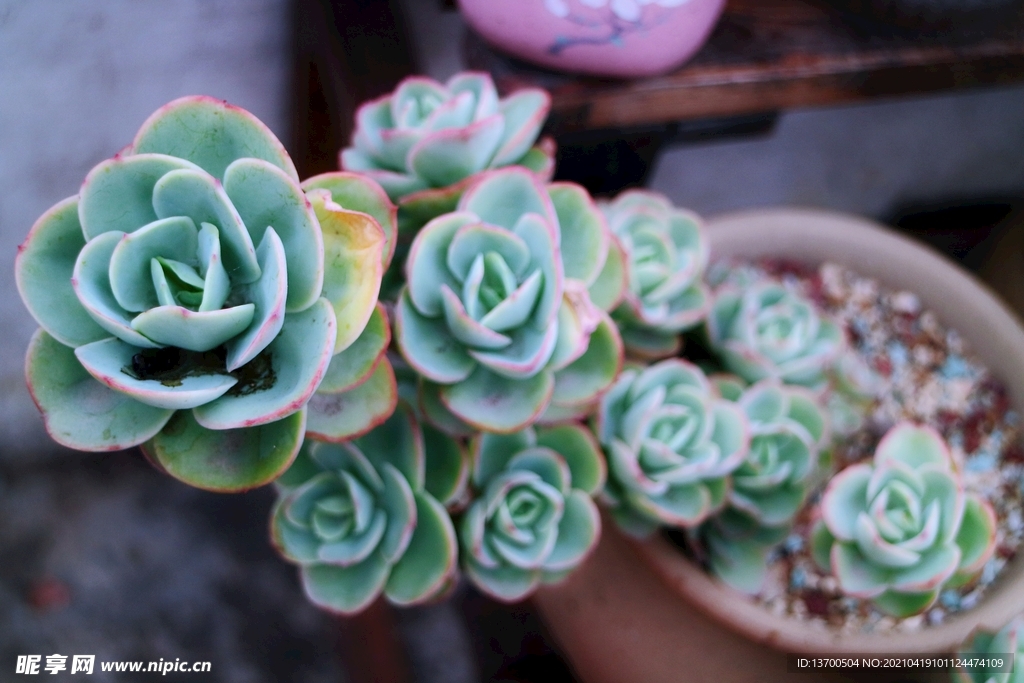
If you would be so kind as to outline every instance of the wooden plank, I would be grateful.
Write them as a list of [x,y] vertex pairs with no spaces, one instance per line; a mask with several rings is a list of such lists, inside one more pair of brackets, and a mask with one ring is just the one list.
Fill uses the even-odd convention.
[[693,60],[674,73],[646,80],[626,81],[568,76],[533,68],[492,51],[470,36],[465,54],[471,65],[493,71],[504,91],[532,84],[550,89],[554,104],[549,129],[553,133],[613,128],[641,127],[674,121],[733,116],[775,110],[840,103],[872,98],[1011,82],[1024,79],[1024,20],[1018,18],[1002,25],[990,33],[953,36],[912,36],[905,33],[866,33],[831,10],[809,0],[730,0],[723,17],[705,46]]

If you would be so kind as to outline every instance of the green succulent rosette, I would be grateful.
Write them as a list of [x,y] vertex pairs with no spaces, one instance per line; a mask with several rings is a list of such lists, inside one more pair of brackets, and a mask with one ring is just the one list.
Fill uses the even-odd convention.
[[545,90],[533,88],[522,89],[501,99],[489,74],[481,72],[461,72],[443,84],[428,78],[416,76],[403,80],[394,92],[362,105],[356,113],[356,125],[351,145],[340,153],[341,168],[364,174],[378,182],[401,208],[403,229],[414,230],[438,215],[452,211],[468,178],[484,170],[516,165],[531,169],[546,181],[554,169],[552,141],[548,140],[535,144],[550,107],[550,97]]
[[957,683],[1024,683],[1024,639],[1022,635],[1024,620],[1018,617],[997,632],[981,630],[974,633],[961,647],[958,653],[962,659],[991,659],[1004,661],[1008,658],[1012,658],[1011,667],[986,666],[970,668],[959,667],[953,673],[953,680]]
[[595,432],[607,455],[609,476],[602,496],[622,529],[636,536],[649,535],[660,525],[682,528],[696,527],[726,504],[730,493],[730,474],[743,464],[749,450],[750,430],[747,418],[739,406],[720,397],[702,371],[688,362],[671,358],[643,369],[627,369],[599,402]]
[[421,377],[422,404],[427,418],[440,428],[461,435],[474,430],[508,433],[519,431],[545,417],[562,420],[588,407],[613,383],[622,363],[622,342],[609,315],[592,300],[589,292],[620,289],[623,281],[600,276],[608,253],[609,237],[606,225],[585,189],[562,182],[545,186],[523,169],[514,168],[482,173],[461,197],[457,211],[434,219],[415,236],[406,266],[407,280],[395,307],[395,343],[407,362]]
[[716,292],[707,324],[711,345],[729,371],[752,383],[768,377],[790,384],[816,386],[824,381],[826,372],[839,357],[846,345],[845,334],[839,326],[819,312],[813,302],[777,283],[761,281],[742,288],[725,284]]
[[591,496],[600,489],[605,477],[604,462],[594,437],[581,425],[563,425],[549,428],[529,429],[509,435],[480,434],[473,441],[472,486],[479,495],[464,513],[459,531],[465,575],[481,590],[497,599],[508,602],[517,601],[529,595],[543,582],[558,582],[577,567],[597,543],[600,533],[600,516]]
[[655,359],[676,355],[681,346],[679,334],[701,323],[711,307],[711,295],[702,278],[708,261],[709,245],[704,235],[701,219],[694,213],[674,207],[668,199],[654,192],[631,190],[621,194],[613,201],[601,206],[622,253],[616,254],[623,264],[609,258],[606,268],[625,268],[628,283],[623,302],[614,309],[613,317],[619,326],[627,351],[633,356]]
[[440,596],[452,585],[457,574],[457,541],[454,527],[446,509],[427,485],[434,484],[438,492],[452,491],[463,474],[459,469],[428,463],[427,446],[422,430],[409,409],[400,406],[381,426],[351,441],[337,444],[308,440],[292,467],[278,481],[279,498],[271,516],[271,540],[284,558],[298,565],[306,595],[317,606],[341,614],[358,613],[382,594],[395,605],[414,605]]
[[157,466],[188,484],[219,491],[243,490],[269,482],[289,466],[304,439],[308,404],[333,360],[357,339],[373,315],[384,264],[385,229],[366,212],[385,213],[390,202],[368,179],[350,178],[346,184],[364,199],[342,208],[326,194],[306,197],[287,153],[271,132],[248,112],[207,97],[186,97],[170,103],[149,117],[129,147],[89,172],[79,194],[55,205],[35,223],[16,260],[16,282],[27,308],[41,326],[31,342],[26,361],[27,382],[52,437],[64,446],[87,451],[108,451],[140,445]]
[[988,502],[966,494],[947,445],[933,428],[903,422],[891,429],[880,442],[872,461],[849,466],[831,479],[820,502],[821,519],[812,532],[812,552],[816,562],[836,576],[841,591],[850,596],[872,600],[879,609],[900,618],[920,613],[932,605],[943,586],[964,581],[979,572],[995,548],[995,516]]
[[[764,579],[768,550],[786,536],[796,515],[805,503],[817,464],[820,448],[827,438],[827,417],[814,396],[806,389],[783,385],[771,380],[765,380],[741,392],[735,399],[746,415],[750,426],[750,446],[745,460],[731,475],[732,486],[728,494],[726,507],[706,523],[703,534],[709,553],[711,568],[717,576],[736,589],[749,593],[757,593]],[[733,384],[720,393],[728,395]]]

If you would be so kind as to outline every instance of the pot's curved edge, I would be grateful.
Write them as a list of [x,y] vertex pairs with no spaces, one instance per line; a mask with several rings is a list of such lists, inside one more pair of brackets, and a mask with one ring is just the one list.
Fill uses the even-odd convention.
[[[883,281],[889,288],[913,290],[947,327],[955,327],[1007,386],[1016,407],[1024,406],[1024,329],[1015,315],[982,283],[939,254],[868,219],[810,208],[780,208],[735,212],[707,220],[713,258],[727,256],[754,258],[782,254],[788,259],[812,263],[834,260],[860,273]],[[633,543],[639,554],[667,585],[703,612],[757,642],[786,651],[842,653],[914,653],[954,651],[977,627],[996,630],[1024,609],[1024,558],[1019,555],[1011,561],[977,607],[948,618],[945,622],[911,633],[895,631],[884,634],[837,634],[791,618],[778,618],[746,597],[705,574],[661,538]],[[846,258],[833,258],[838,250]]]

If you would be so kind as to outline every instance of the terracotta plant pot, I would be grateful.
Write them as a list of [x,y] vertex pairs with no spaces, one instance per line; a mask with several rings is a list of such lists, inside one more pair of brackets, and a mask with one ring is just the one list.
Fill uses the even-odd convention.
[[619,77],[641,77],[662,73],[679,65],[694,54],[704,43],[721,13],[726,0],[459,0],[459,6],[466,21],[486,40],[501,49],[525,60],[558,70]]
[[[951,653],[977,626],[994,631],[1024,610],[1024,555],[1011,560],[977,606],[920,631],[841,635],[786,617],[778,617],[707,575],[659,536],[644,542],[627,541],[608,522],[601,546],[586,566],[562,585],[540,592],[536,602],[554,634],[586,683],[637,679],[650,683],[685,680],[694,681],[795,681],[800,677],[787,672],[783,653]],[[878,280],[891,289],[912,291],[947,325],[959,331],[977,355],[1006,386],[1014,406],[1024,406],[1024,330],[1016,318],[986,287],[943,256],[862,218],[812,210],[779,209],[738,213],[708,222],[713,257],[782,257],[810,264],[833,261]],[[946,674],[934,674],[913,674],[916,680],[946,680]],[[868,680],[885,680],[873,671]],[[816,674],[807,680],[828,680]]]

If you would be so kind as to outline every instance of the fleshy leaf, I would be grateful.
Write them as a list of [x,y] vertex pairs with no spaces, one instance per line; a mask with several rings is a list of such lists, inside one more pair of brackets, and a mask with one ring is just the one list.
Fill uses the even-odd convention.
[[145,441],[161,430],[173,414],[172,410],[152,407],[111,389],[94,379],[80,364],[72,349],[61,344],[42,329],[37,331],[30,342],[26,362],[26,377],[32,397],[42,414],[48,432],[58,443],[74,449],[90,451],[111,451],[135,446]]
[[308,404],[309,415],[307,429],[310,436],[316,439],[335,443],[348,440],[365,433],[382,423],[394,412],[398,397],[395,378],[390,364],[385,357],[378,364],[367,380],[352,389],[336,393],[314,393]]
[[172,217],[155,221],[123,236],[112,252],[109,264],[109,272],[111,289],[119,305],[127,311],[142,312],[159,305],[153,283],[151,264],[152,259],[162,257],[190,264],[195,262],[198,249],[198,227],[189,217]]
[[591,334],[587,351],[571,364],[555,373],[555,386],[552,401],[559,404],[577,404],[591,401],[612,385],[621,370],[623,361],[623,346],[616,327],[606,315],[595,331]]
[[454,528],[448,515],[441,504],[428,494],[420,492],[415,495],[416,501],[417,525],[405,554],[393,567],[385,591],[389,600],[400,605],[410,605],[432,597],[444,584],[455,571],[458,547]]
[[597,543],[601,531],[600,518],[596,505],[586,493],[577,489],[570,492],[565,499],[565,510],[558,528],[558,540],[544,564],[545,570],[554,571],[569,569],[578,565]]
[[[254,426],[278,420],[303,408],[321,381],[332,355],[336,327],[333,311],[329,302],[321,297],[313,306],[299,313],[288,314],[280,333],[263,353],[269,356],[270,369],[261,373],[253,388],[230,394],[195,408],[195,416],[199,423],[210,429],[231,429]],[[272,386],[265,388],[261,384],[270,382]]]
[[554,387],[554,382],[550,373],[541,372],[529,378],[512,380],[493,373],[480,366],[463,381],[457,384],[443,387],[440,391],[441,398],[447,408],[464,421],[480,429],[502,433],[518,431],[535,421],[549,403]]
[[292,179],[298,182],[298,175],[288,153],[273,133],[256,117],[242,109],[207,96],[190,96],[175,100],[160,108],[143,124],[133,143],[133,153],[156,152],[186,159],[196,164],[217,178],[223,178],[225,170],[234,160],[251,157],[268,161],[284,171]]
[[584,188],[572,183],[554,183],[547,188],[558,216],[562,240],[561,245],[565,276],[579,280],[587,286],[595,283],[603,269],[609,250],[609,232],[598,209]]
[[253,242],[237,211],[216,179],[201,171],[178,170],[167,173],[155,185],[153,195],[153,205],[159,218],[188,217],[197,225],[208,222],[218,228],[221,241],[223,264],[234,284],[245,284],[255,281],[260,275]]
[[381,226],[385,235],[385,245],[382,255],[382,265],[387,268],[394,254],[397,241],[397,209],[380,186],[365,176],[356,173],[338,172],[331,172],[312,177],[302,183],[302,189],[306,191],[314,189],[325,189],[331,192],[331,200],[347,209],[368,214]]
[[366,325],[375,308],[383,273],[382,256],[384,245],[384,233],[380,226],[367,214],[345,210],[325,197],[323,191],[313,191],[310,196],[323,232],[325,268],[323,294],[333,305],[339,327],[334,352],[339,353],[356,340]]
[[259,487],[272,481],[290,467],[304,439],[305,411],[299,411],[281,420],[249,428],[221,430],[210,430],[201,426],[189,411],[178,411],[161,432],[143,445],[148,456],[170,475],[192,486],[217,492],[237,492]]
[[118,156],[100,163],[89,172],[81,188],[78,211],[86,241],[106,232],[111,231],[130,233],[158,219],[153,206],[153,190],[158,180],[170,171],[186,169],[196,171],[201,170],[189,161],[161,154],[136,153],[128,156]]
[[443,321],[426,317],[420,314],[410,299],[409,290],[404,289],[396,305],[395,334],[396,342],[404,358],[418,373],[431,380],[442,383],[449,384],[462,381],[471,374],[476,363],[449,333]]
[[273,228],[283,245],[287,263],[287,312],[303,310],[314,303],[320,295],[324,280],[324,245],[317,219],[301,188],[290,176],[269,162],[257,159],[248,158],[234,161],[224,172],[224,191],[233,203],[249,233],[253,244],[260,244],[268,227]]
[[227,392],[238,382],[235,378],[225,374],[198,374],[174,380],[141,379],[127,372],[133,367],[133,358],[140,350],[113,337],[79,347],[74,352],[82,366],[94,377],[105,385],[138,401],[154,407],[175,410],[192,408],[213,401]]
[[252,321],[244,332],[229,341],[227,348],[226,366],[230,372],[248,363],[267,347],[279,333],[284,323],[287,295],[290,290],[290,282],[288,277],[285,248],[274,229],[269,228],[265,232],[256,254],[262,275],[259,280],[246,287],[246,300],[251,302],[254,307]]
[[408,159],[409,167],[434,187],[444,187],[481,171],[487,167],[493,157],[504,131],[504,122],[501,116],[492,116],[462,128],[437,131],[424,137],[410,149]]
[[572,487],[593,495],[603,487],[606,476],[606,467],[604,459],[596,440],[589,430],[579,425],[563,425],[537,430],[537,445],[550,448],[561,455],[566,461],[572,476]]
[[314,604],[331,611],[342,614],[354,614],[366,608],[380,593],[388,579],[389,565],[379,552],[374,552],[364,562],[348,567],[342,567],[324,564],[315,564],[302,567],[301,572],[303,585],[307,596]]
[[422,491],[425,474],[425,465],[424,444],[422,434],[411,410],[404,406],[399,406],[380,428],[359,437],[353,442],[379,471],[386,462],[395,467],[406,479],[415,491]]
[[32,316],[49,334],[63,344],[73,347],[102,339],[109,335],[92,318],[79,302],[72,286],[72,278],[78,254],[86,244],[78,216],[78,200],[73,196],[53,206],[36,221],[23,244],[19,248],[15,263],[15,274],[18,291]]
[[464,494],[469,474],[469,460],[465,450],[457,440],[425,423],[421,427],[423,431],[426,458],[425,479],[424,488],[445,507],[457,503]]
[[131,316],[117,302],[110,287],[109,276],[109,264],[111,255],[125,233],[107,232],[88,242],[78,255],[72,278],[72,286],[79,301],[93,320],[103,328],[118,338],[132,345],[143,348],[159,348],[157,344],[131,328]]
[[386,314],[382,305],[378,303],[365,328],[356,341],[343,351],[333,357],[323,381],[318,389],[318,393],[327,394],[350,390],[368,378],[390,343],[391,336]]

